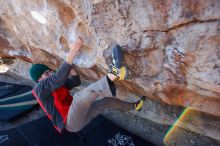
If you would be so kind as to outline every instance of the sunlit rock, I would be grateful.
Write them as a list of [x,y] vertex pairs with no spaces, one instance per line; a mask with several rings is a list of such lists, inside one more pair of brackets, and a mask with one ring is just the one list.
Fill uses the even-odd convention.
[[[220,119],[220,19],[220,0],[206,1],[181,0],[154,1],[108,0],[94,0],[90,1],[86,0],[34,0],[30,1],[24,0],[2,0],[0,3],[0,52],[1,56],[9,56],[23,59],[32,63],[43,63],[49,66],[53,69],[57,69],[60,64],[66,57],[69,51],[69,47],[76,39],[79,35],[83,38],[84,42],[82,49],[76,57],[74,62],[83,79],[93,81],[102,77],[107,71],[108,66],[111,62],[111,46],[117,43],[122,46],[124,53],[124,63],[129,70],[129,80],[116,83],[120,87],[119,94],[126,91],[128,94],[145,95],[151,99],[163,103],[175,106],[180,106],[213,116]],[[210,125],[211,129],[204,126],[209,122],[198,117],[196,121],[188,126],[183,122],[180,126],[189,130],[220,140],[220,131],[215,124]],[[167,114],[162,115],[165,120],[161,119],[158,120],[157,111],[151,111],[150,117],[148,110],[138,115],[163,124],[173,124],[175,117],[171,117]],[[127,99],[125,95],[120,98]],[[211,119],[216,123],[215,118]]]

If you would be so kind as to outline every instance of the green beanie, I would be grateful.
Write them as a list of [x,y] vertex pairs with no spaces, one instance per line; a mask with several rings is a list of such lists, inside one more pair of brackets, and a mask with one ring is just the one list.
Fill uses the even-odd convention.
[[43,64],[33,64],[30,69],[29,72],[32,79],[32,81],[33,79],[36,83],[37,81],[46,70],[49,70],[49,67]]

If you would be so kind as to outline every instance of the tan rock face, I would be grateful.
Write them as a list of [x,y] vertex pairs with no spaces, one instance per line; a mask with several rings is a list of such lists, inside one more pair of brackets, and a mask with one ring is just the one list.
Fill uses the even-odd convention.
[[6,1],[0,1],[0,56],[10,56],[19,57],[31,62],[48,64],[51,68],[56,69],[66,56],[69,50],[68,47],[78,36],[82,36],[85,42],[82,50],[74,61],[83,77],[88,80],[96,80],[106,73],[107,66],[111,61],[111,48],[112,44],[118,43],[123,46],[124,56],[124,62],[129,70],[129,80],[118,83],[122,90],[141,95],[146,95],[151,98],[173,105],[179,105],[201,111],[220,118],[220,19],[220,0],[205,1],[185,0],[149,1],[141,0],[137,1],[125,0],[94,0],[90,1],[84,0],[47,0],[34,0],[30,1],[20,0],[8,0]]

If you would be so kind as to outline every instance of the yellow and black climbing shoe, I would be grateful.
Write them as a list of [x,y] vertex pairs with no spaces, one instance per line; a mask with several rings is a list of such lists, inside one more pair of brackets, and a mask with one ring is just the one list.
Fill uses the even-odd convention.
[[147,98],[145,96],[141,96],[141,99],[134,103],[133,108],[133,109],[137,111],[141,111],[145,100]]
[[127,70],[125,66],[121,67],[120,69],[118,68],[113,64],[111,64],[109,68],[109,71],[107,71],[113,74],[118,77],[119,77],[118,80],[125,80],[127,77]]
[[109,68],[109,72],[117,76],[118,78],[119,76],[119,80],[123,80],[127,78],[127,70],[125,66],[123,66],[123,55],[121,47],[118,45],[117,45],[113,47],[112,52],[112,59],[113,59],[112,63]]
[[112,57],[113,61],[112,59],[114,65],[118,68],[121,68],[122,66],[123,56],[122,49],[119,45],[115,45],[112,49]]

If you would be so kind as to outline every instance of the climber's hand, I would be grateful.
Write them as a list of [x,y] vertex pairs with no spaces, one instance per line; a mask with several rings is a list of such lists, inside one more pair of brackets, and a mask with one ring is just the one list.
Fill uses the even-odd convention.
[[76,42],[71,45],[70,46],[70,51],[67,57],[66,62],[70,64],[72,64],[74,58],[78,52],[81,48],[83,44],[83,41],[81,37],[77,37],[79,38],[75,41]]
[[80,37],[78,37],[76,41],[71,45],[70,46],[70,52],[77,53],[81,48],[83,44],[83,39]]

